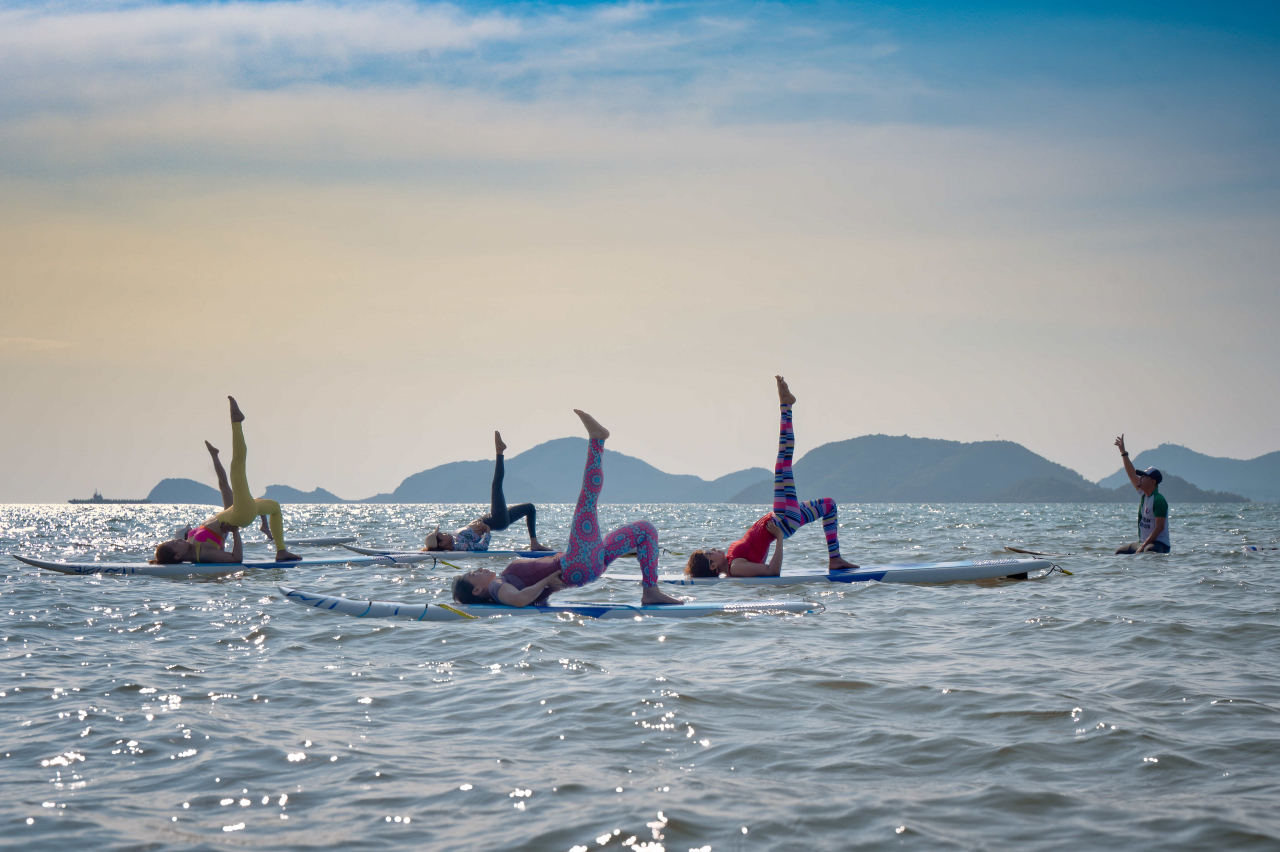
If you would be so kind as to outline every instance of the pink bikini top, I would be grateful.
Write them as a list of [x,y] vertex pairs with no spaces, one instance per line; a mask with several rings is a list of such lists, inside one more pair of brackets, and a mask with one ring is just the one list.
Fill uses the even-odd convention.
[[204,526],[199,526],[188,535],[188,541],[199,543],[210,541],[217,542],[221,547],[224,537],[213,532]]
[[199,563],[201,552],[201,544],[207,542],[214,542],[220,550],[223,546],[224,537],[210,530],[204,526],[200,526],[188,534],[187,539],[194,549],[194,561]]

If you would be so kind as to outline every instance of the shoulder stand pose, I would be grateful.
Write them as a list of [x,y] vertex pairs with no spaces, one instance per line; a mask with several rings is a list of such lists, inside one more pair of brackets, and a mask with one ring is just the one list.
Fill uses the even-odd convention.
[[[740,577],[775,576],[780,575],[784,539],[791,537],[800,527],[817,519],[822,519],[829,557],[829,571],[858,568],[842,558],[839,551],[837,508],[833,499],[827,498],[798,502],[792,470],[792,457],[795,443],[792,425],[792,405],[796,402],[783,377],[776,376],[781,412],[779,447],[775,468],[775,485],[773,510],[759,519],[742,538],[730,545],[726,552],[718,549],[696,550],[690,555],[685,570],[686,575],[697,577],[735,576]],[[765,562],[769,546],[776,541],[773,558]]]
[[[233,449],[230,477],[231,505],[183,537],[163,543],[156,547],[154,563],[173,564],[182,562],[219,563],[239,563],[244,559],[239,529],[250,524],[260,515],[268,517],[272,537],[277,545],[276,561],[293,561],[301,558],[283,547],[284,536],[280,505],[274,500],[253,498],[247,479],[245,466],[247,451],[242,425],[244,416],[233,398],[229,397],[230,403]],[[232,552],[225,552],[225,537],[229,533],[233,536]],[[210,446],[217,468],[216,451]]]
[[1139,541],[1126,544],[1117,549],[1116,554],[1131,554],[1147,552],[1166,554],[1171,551],[1168,524],[1168,505],[1166,499],[1157,490],[1163,478],[1161,472],[1153,467],[1141,472],[1135,469],[1126,450],[1123,434],[1114,441],[1119,449],[1126,473],[1134,487],[1141,493],[1138,518]]
[[536,506],[532,503],[524,503],[507,506],[503,490],[505,445],[498,431],[494,431],[496,456],[494,476],[491,488],[491,512],[453,533],[442,533],[438,527],[426,536],[424,551],[488,551],[491,531],[505,531],[515,520],[525,518],[530,540],[530,551],[545,551],[550,550],[538,541],[536,533]]
[[575,410],[587,428],[589,441],[583,484],[575,510],[570,538],[566,550],[552,556],[514,561],[499,575],[489,569],[477,569],[456,578],[453,585],[453,600],[463,604],[498,603],[516,607],[541,604],[555,591],[568,587],[580,587],[598,579],[613,561],[632,550],[636,551],[642,570],[642,604],[683,604],[682,600],[661,592],[657,587],[658,541],[656,529],[646,520],[625,525],[601,538],[597,516],[597,501],[603,485],[602,454],[609,432],[583,411]]

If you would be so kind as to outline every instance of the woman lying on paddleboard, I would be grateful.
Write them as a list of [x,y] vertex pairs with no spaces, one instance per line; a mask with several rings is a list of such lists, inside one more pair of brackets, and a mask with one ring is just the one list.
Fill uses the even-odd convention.
[[[224,509],[230,509],[234,499],[232,489],[228,477],[219,457],[220,451],[207,440],[204,443],[211,458],[219,488]],[[175,531],[175,539],[186,539],[197,529],[187,525]],[[261,515],[260,530],[271,540],[272,535],[266,515]]]
[[[822,518],[829,556],[829,570],[850,569],[859,567],[842,559],[839,552],[837,510],[834,500],[826,498],[803,502],[798,502],[792,470],[792,456],[795,442],[792,426],[792,406],[795,400],[782,376],[776,376],[781,412],[779,447],[775,468],[775,482],[773,510],[756,521],[744,536],[724,551],[714,549],[694,551],[689,557],[685,570],[686,575],[693,577],[735,576],[740,577],[779,576],[782,563],[783,541],[809,522]],[[771,545],[777,541],[773,556],[768,562],[764,561]]]
[[499,575],[488,569],[473,570],[455,579],[453,586],[453,600],[465,604],[496,603],[517,607],[541,604],[554,592],[567,587],[578,587],[597,580],[613,561],[631,551],[636,551],[642,570],[642,604],[683,604],[682,600],[661,592],[658,587],[658,539],[656,529],[646,520],[622,526],[601,539],[596,508],[603,483],[602,456],[605,442],[610,433],[583,411],[575,410],[587,428],[589,443],[582,488],[575,510],[570,538],[565,552],[546,557],[520,559],[512,563]]
[[[287,551],[282,544],[284,540],[283,524],[279,503],[273,500],[253,498],[247,480],[245,467],[247,452],[242,426],[244,417],[233,397],[229,397],[233,445],[230,478],[231,506],[192,531],[187,536],[160,544],[156,549],[154,564],[174,564],[184,562],[215,563],[238,563],[242,561],[242,544],[238,529],[250,525],[260,515],[267,515],[272,537],[277,544],[276,561],[293,561],[302,558]],[[225,538],[228,532],[232,534],[233,547],[231,552],[225,552]]]
[[532,503],[524,503],[507,506],[503,491],[505,443],[501,439],[499,432],[495,431],[496,458],[494,476],[491,487],[491,512],[453,533],[443,533],[437,528],[427,534],[423,551],[488,551],[491,532],[505,530],[516,520],[524,517],[529,534],[531,551],[550,551],[537,540],[536,529],[536,506]]

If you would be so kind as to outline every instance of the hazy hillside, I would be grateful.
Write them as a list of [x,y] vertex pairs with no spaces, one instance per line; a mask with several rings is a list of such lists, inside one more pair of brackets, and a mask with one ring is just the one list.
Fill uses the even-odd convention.
[[[1050,461],[1015,443],[1002,441],[968,443],[878,435],[873,435],[819,446],[793,463],[800,499],[828,496],[839,502],[1105,502],[1127,501],[1137,494],[1126,479],[1122,489],[1103,488],[1088,481],[1074,471]],[[1236,502],[1245,499],[1237,495],[1205,492],[1185,480],[1169,475],[1161,490],[1172,502]],[[769,477],[753,484],[732,498],[731,503],[772,503],[773,481]]]
[[[1125,502],[1137,494],[1122,473],[1098,484],[1015,443],[1004,441],[966,443],[901,436],[871,435],[818,446],[794,462],[801,499],[828,496],[840,502]],[[693,475],[668,474],[637,458],[606,449],[604,503],[691,502],[772,503],[772,473],[764,468],[744,469],[709,482]],[[1204,456],[1174,444],[1138,454],[1139,466],[1158,466],[1166,476],[1160,491],[1172,502],[1241,502],[1247,498],[1205,484],[1220,483],[1227,474],[1241,481],[1260,483],[1254,492],[1280,499],[1280,488],[1262,479],[1252,468],[1280,467],[1280,452],[1248,462]],[[578,498],[587,440],[575,437],[548,441],[506,460],[505,492],[508,502],[572,503]],[[493,460],[450,462],[406,477],[394,491],[356,502],[393,503],[489,503]],[[222,505],[218,490],[189,479],[164,479],[147,497],[154,503],[190,503]],[[320,487],[308,493],[285,485],[270,485],[262,495],[283,503],[339,503],[347,501]]]
[[[1061,492],[1086,494],[1098,488],[1076,472],[1048,460],[1015,443],[1003,441],[965,443],[903,436],[869,435],[816,447],[794,463],[794,470],[801,494],[807,497],[828,496],[840,502],[993,502],[1007,500],[1014,492],[1034,493],[1021,484],[1026,480],[1039,478]],[[758,482],[733,497],[731,502],[750,503],[772,502],[772,478]]]
[[287,485],[269,485],[261,496],[282,503],[305,503],[318,504],[350,502],[322,488],[317,488],[310,492],[305,492]]
[[216,489],[194,480],[182,478],[167,478],[158,483],[147,496],[148,501],[154,503],[210,505],[222,507],[221,493]]
[[[1143,469],[1154,466],[1164,473],[1171,470],[1202,488],[1236,493],[1260,502],[1280,502],[1280,450],[1249,460],[1243,460],[1209,456],[1175,444],[1162,444],[1156,448],[1138,453],[1132,460],[1136,467]],[[1122,468],[1097,484],[1105,488],[1113,488],[1128,481]]]
[[[769,474],[764,468],[745,469],[710,482],[695,476],[666,473],[639,459],[606,449],[604,459],[605,483],[602,501],[607,503],[630,502],[724,502],[748,484]],[[586,439],[574,437],[551,440],[505,460],[504,491],[508,502],[575,502],[579,493],[586,454]],[[392,493],[378,495],[366,502],[489,502],[493,460],[448,463],[407,477]]]

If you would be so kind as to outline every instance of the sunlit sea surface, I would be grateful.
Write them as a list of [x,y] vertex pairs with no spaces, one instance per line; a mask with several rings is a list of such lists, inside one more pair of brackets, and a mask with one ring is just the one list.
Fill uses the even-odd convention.
[[[1280,551],[1247,553],[1241,545],[1280,546],[1280,506],[1174,505],[1172,556],[1115,557],[1115,545],[1136,538],[1136,505],[842,505],[844,555],[861,564],[994,557],[1008,544],[1074,555],[1055,560],[1074,576],[928,587],[877,584],[683,589],[701,600],[806,599],[826,604],[822,614],[595,621],[553,616],[430,624],[355,619],[284,602],[276,584],[352,597],[420,602],[443,594],[456,571],[445,566],[302,568],[200,579],[98,578],[44,574],[4,556],[0,690],[0,845],[30,849],[597,850],[936,849],[1280,849]],[[0,506],[3,549],[71,560],[138,561],[175,526],[207,517],[198,506]],[[425,505],[286,506],[290,536],[356,533],[365,544],[417,546],[426,528],[469,521],[484,507]],[[730,542],[761,512],[760,507],[713,505],[608,505],[601,524],[647,516],[673,552]],[[599,584],[559,599],[636,601],[639,565],[621,559]],[[815,526],[789,541],[786,571],[824,569],[822,532]],[[570,507],[539,507],[544,542],[564,545]],[[495,546],[527,546],[515,528],[495,536]],[[676,572],[683,560],[665,554],[664,572]]]

